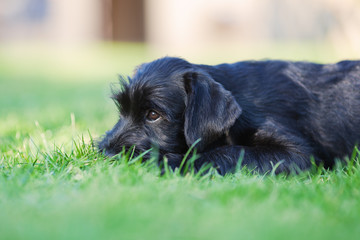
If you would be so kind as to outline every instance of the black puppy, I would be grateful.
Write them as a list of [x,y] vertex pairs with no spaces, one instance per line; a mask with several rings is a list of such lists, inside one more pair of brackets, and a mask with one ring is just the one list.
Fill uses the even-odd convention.
[[123,89],[113,96],[120,112],[120,119],[99,144],[99,149],[110,156],[134,145],[138,153],[154,146],[158,147],[161,159],[165,155],[173,168],[178,167],[189,147],[200,138],[201,140],[196,146],[200,158],[195,161],[195,168],[199,169],[203,164],[210,163],[222,174],[233,170],[237,165],[240,156],[243,155],[241,165],[251,168],[263,173],[271,171],[276,164],[276,173],[304,170],[311,167],[311,158],[327,167],[332,167],[336,158],[343,158],[350,154],[360,139],[360,61],[345,61],[335,64],[325,65],[303,62],[273,61],[249,61],[212,66],[192,64],[182,59],[166,57],[140,66],[128,83],[123,80]]

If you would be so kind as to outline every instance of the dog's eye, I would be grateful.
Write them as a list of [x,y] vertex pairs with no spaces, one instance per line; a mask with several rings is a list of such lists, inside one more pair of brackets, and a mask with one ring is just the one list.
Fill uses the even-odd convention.
[[160,114],[153,110],[150,110],[147,115],[146,118],[146,119],[150,121],[154,121],[160,118]]

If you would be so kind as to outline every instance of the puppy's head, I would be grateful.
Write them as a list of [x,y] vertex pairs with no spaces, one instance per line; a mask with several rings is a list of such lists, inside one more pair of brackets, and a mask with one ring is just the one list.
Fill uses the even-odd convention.
[[223,137],[241,113],[241,109],[230,92],[226,90],[201,68],[178,58],[171,58],[167,57],[140,66],[128,83],[122,81],[123,89],[114,95],[114,100],[119,109],[120,119],[112,129],[108,131],[103,139],[99,144],[99,149],[109,155],[114,155],[135,145],[136,151],[140,152],[156,146],[161,154],[171,153],[184,154],[197,139],[202,139],[196,147],[200,152]]

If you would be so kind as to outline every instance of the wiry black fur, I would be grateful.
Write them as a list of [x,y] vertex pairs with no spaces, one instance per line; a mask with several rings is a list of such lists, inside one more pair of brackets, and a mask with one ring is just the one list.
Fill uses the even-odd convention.
[[[123,90],[113,96],[119,108],[121,116],[119,122],[110,130],[99,144],[99,149],[109,155],[119,154],[124,145],[127,149],[135,144],[137,151],[144,151],[154,145],[158,147],[161,157],[166,155],[172,167],[178,167],[188,148],[198,139],[202,138],[196,147],[201,157],[195,161],[196,170],[206,163],[212,163],[222,175],[234,169],[242,152],[244,156],[241,165],[256,169],[260,172],[272,171],[273,166],[280,163],[275,172],[287,172],[308,169],[311,165],[311,157],[326,167],[332,167],[336,158],[341,159],[350,154],[360,139],[360,61],[345,61],[334,64],[325,65],[303,62],[273,61],[249,61],[212,66],[192,64],[182,59],[166,57],[140,66],[128,84],[124,84]],[[147,113],[151,108],[161,114],[159,121],[151,122],[146,120]]]

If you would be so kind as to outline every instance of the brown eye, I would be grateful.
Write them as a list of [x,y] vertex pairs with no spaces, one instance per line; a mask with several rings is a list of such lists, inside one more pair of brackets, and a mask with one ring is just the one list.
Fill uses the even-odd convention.
[[155,121],[160,118],[160,114],[153,110],[150,110],[147,115],[146,118],[147,120],[151,121]]

